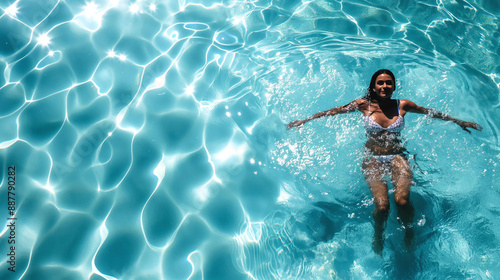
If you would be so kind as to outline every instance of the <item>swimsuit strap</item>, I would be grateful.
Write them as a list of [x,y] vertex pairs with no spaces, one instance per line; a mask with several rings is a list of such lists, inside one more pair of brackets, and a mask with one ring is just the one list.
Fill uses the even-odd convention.
[[397,104],[398,112],[398,116],[400,116],[400,105],[399,107],[400,103],[399,99],[397,99]]

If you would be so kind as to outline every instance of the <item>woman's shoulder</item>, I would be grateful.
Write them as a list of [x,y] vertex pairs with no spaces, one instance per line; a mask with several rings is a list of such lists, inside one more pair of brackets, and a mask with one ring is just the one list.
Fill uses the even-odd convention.
[[402,109],[403,115],[407,112],[411,112],[424,113],[426,109],[423,107],[419,106],[415,103],[412,101],[406,99],[402,99],[401,98],[399,107],[401,111]]
[[403,107],[411,106],[415,106],[416,104],[414,102],[407,99],[399,99],[399,101],[400,107],[405,108]]
[[356,99],[350,103],[354,103],[358,105],[358,106],[367,102],[367,99],[363,98],[360,98]]
[[368,110],[368,100],[364,98],[359,98],[354,100],[350,103],[354,105],[356,109],[360,111],[364,111]]

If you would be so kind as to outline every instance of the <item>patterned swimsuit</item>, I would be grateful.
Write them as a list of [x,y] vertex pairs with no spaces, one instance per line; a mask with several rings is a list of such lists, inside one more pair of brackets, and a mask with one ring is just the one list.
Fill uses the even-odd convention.
[[[370,104],[369,105],[369,113],[367,116],[363,116],[366,130],[368,134],[381,132],[382,131],[386,131],[392,133],[400,133],[404,129],[405,123],[404,118],[400,115],[399,104],[399,100],[397,100],[398,113],[398,117],[395,122],[390,125],[386,128],[383,127],[375,121],[371,115]],[[394,159],[398,154],[392,154],[390,155],[371,155],[369,156],[383,163],[388,163]]]

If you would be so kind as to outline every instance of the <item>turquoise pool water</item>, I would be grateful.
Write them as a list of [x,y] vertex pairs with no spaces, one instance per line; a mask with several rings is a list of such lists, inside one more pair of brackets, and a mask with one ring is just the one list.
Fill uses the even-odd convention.
[[[500,5],[498,1],[376,1],[200,1],[78,1],[1,0],[0,5],[0,161],[1,170],[0,211],[3,226],[0,232],[0,279],[375,279],[500,279],[500,193],[498,179],[500,156],[500,60],[499,29]],[[385,248],[381,258],[371,251],[373,201],[361,173],[362,149],[365,137],[359,112],[315,121],[298,130],[285,131],[286,123],[348,102],[363,95],[373,72],[380,68],[390,68],[398,78],[396,96],[483,125],[483,132],[466,133],[455,124],[408,114],[404,137],[415,175],[411,197],[415,210],[415,250],[407,252],[402,241],[404,233],[393,208],[387,224]]]

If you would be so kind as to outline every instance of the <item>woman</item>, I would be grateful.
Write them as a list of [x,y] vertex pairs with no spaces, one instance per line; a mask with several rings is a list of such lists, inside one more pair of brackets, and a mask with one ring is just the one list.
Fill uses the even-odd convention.
[[419,106],[413,102],[405,99],[397,100],[391,98],[396,86],[395,75],[387,69],[381,69],[373,74],[366,96],[355,100],[346,105],[315,114],[307,119],[294,121],[287,125],[287,129],[300,126],[311,120],[327,116],[332,116],[357,110],[362,112],[368,139],[365,146],[365,158],[362,165],[363,173],[374,198],[375,209],[373,213],[374,221],[374,235],[372,245],[373,249],[377,254],[381,255],[383,248],[383,234],[390,207],[387,184],[384,177],[390,175],[394,190],[394,197],[400,219],[405,229],[405,244],[409,251],[413,240],[412,220],[413,216],[413,208],[409,200],[410,190],[413,176],[411,167],[404,153],[405,149],[401,140],[400,134],[405,124],[404,116],[409,112],[426,114],[431,117],[454,122],[470,133],[469,128],[482,130],[478,124],[457,119],[436,111]]

